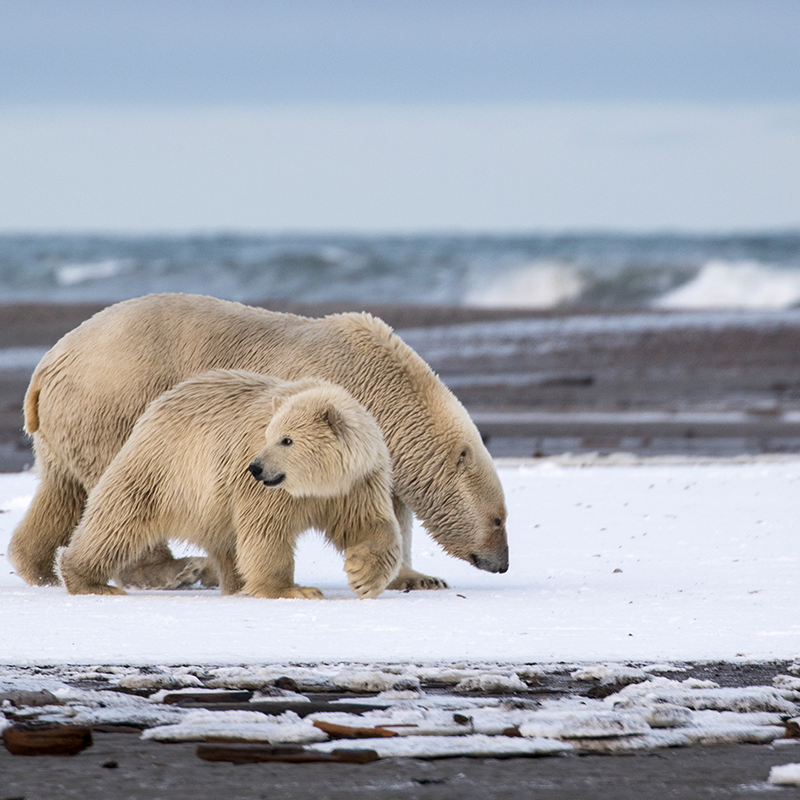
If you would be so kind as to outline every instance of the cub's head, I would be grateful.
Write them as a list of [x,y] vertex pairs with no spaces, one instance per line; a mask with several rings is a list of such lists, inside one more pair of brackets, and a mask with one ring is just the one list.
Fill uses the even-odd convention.
[[266,429],[264,447],[247,467],[253,478],[268,487],[280,487],[293,496],[335,497],[347,494],[357,482],[382,469],[388,477],[391,469],[389,455],[379,427],[373,417],[345,389],[323,381],[298,384],[298,391],[277,397],[274,402],[274,414]]

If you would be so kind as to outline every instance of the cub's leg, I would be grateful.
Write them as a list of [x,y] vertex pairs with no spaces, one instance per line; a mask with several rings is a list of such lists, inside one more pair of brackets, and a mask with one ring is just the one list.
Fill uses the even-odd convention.
[[397,575],[401,564],[402,544],[398,523],[385,501],[371,496],[370,487],[364,489],[364,495],[355,502],[344,501],[329,518],[326,533],[329,539],[344,555],[345,560],[344,567],[351,589],[362,599],[377,597]]
[[79,520],[86,501],[86,492],[81,484],[57,466],[38,453],[39,484],[29,508],[14,532],[9,546],[8,557],[18,574],[28,583],[34,585],[54,585],[60,583],[55,569],[56,550],[67,545]]
[[115,545],[119,537],[116,530],[106,533],[83,529],[76,533],[70,546],[61,550],[59,554],[58,565],[61,578],[68,592],[74,594],[125,595],[125,590],[108,584],[108,578],[113,571]]
[[399,546],[394,547],[372,540],[366,540],[349,546],[344,549],[345,562],[344,567],[351,589],[362,599],[376,598],[387,587],[400,568],[400,557]]
[[129,474],[125,463],[121,463],[115,471],[114,464],[106,471],[89,499],[86,511],[67,548],[60,553],[59,564],[61,577],[70,594],[125,594],[124,590],[108,585],[107,580],[144,551],[162,540],[162,520],[154,509],[157,491],[145,476]]
[[243,586],[243,581],[238,571],[237,567],[236,552],[231,548],[227,548],[223,547],[217,548],[208,547],[209,556],[209,560],[216,568],[216,572],[219,576],[219,583],[222,595],[228,595],[235,594],[242,590]]
[[298,586],[294,581],[294,550],[297,533],[272,519],[265,520],[254,514],[242,514],[237,521],[237,568],[244,582],[243,592],[255,597],[323,599],[324,595],[318,588]]

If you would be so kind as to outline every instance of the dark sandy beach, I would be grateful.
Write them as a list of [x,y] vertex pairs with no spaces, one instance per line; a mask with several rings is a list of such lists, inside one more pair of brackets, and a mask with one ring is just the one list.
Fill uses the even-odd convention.
[[[800,448],[800,315],[782,312],[753,315],[722,312],[708,314],[608,313],[601,316],[576,310],[564,315],[520,309],[485,309],[416,305],[355,306],[344,304],[311,305],[261,304],[274,309],[313,316],[347,310],[368,310],[386,320],[431,364],[471,412],[493,456],[528,457],[573,452],[715,455],[799,452]],[[18,471],[33,462],[21,415],[24,392],[38,357],[64,334],[103,307],[95,304],[11,304],[0,307],[0,350],[11,357],[0,365],[0,471]]]
[[161,744],[145,741],[130,733],[96,733],[94,746],[75,756],[16,756],[0,751],[3,798],[79,798],[89,800],[169,798],[173,800],[217,800],[221,798],[280,798],[284,800],[376,798],[413,798],[417,800],[505,800],[512,798],[546,798],[554,800],[673,798],[696,800],[723,798],[758,798],[769,795],[796,797],[796,787],[776,787],[766,783],[772,766],[798,761],[797,746],[777,748],[761,745],[708,745],[621,756],[596,755],[505,759],[459,758],[428,761],[416,759],[386,759],[365,765],[260,763],[246,764],[214,763],[197,758],[194,743]]

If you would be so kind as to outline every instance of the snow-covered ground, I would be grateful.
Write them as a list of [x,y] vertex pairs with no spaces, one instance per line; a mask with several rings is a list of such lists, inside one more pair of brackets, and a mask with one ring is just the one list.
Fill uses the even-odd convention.
[[360,601],[349,591],[339,556],[312,533],[300,543],[297,582],[322,588],[327,600],[269,600],[219,596],[218,591],[134,592],[125,597],[68,596],[63,588],[28,587],[15,575],[5,556],[9,538],[37,484],[33,474],[0,475],[0,663],[13,665],[60,664],[229,664],[369,662],[453,663],[459,660],[518,663],[795,659],[800,653],[800,623],[796,604],[799,555],[800,460],[759,459],[737,463],[642,463],[576,466],[564,461],[543,459],[524,463],[499,463],[508,503],[511,567],[506,575],[487,574],[446,556],[421,528],[415,529],[414,564],[420,570],[445,578],[453,588],[436,592],[386,592],[376,600]]
[[[339,557],[312,535],[301,544],[297,580],[323,588],[327,600],[260,600],[243,597],[221,598],[217,591],[133,592],[127,597],[69,597],[62,588],[30,588],[15,576],[5,557],[8,539],[36,487],[32,474],[0,475],[0,729],[25,719],[89,725],[136,725],[153,741],[204,741],[210,737],[303,745],[308,752],[367,748],[380,756],[555,755],[571,752],[618,752],[716,742],[773,743],[795,759],[800,727],[800,663],[796,660],[766,686],[722,687],[686,676],[680,661],[793,661],[800,653],[800,629],[794,603],[797,570],[796,513],[800,491],[800,460],[764,458],[723,463],[657,462],[618,458],[585,463],[563,458],[498,466],[509,504],[510,571],[493,576],[446,557],[421,529],[415,530],[415,565],[448,580],[454,588],[440,592],[386,593],[376,600],[360,601],[348,590]],[[201,693],[220,689],[254,689],[256,704],[235,710],[184,708],[164,701],[167,690]],[[316,692],[373,693],[367,702],[385,706],[359,715],[337,707],[306,715],[297,708],[265,713],[265,702],[308,703]],[[539,690],[557,670],[588,686],[610,687],[594,697]],[[789,765],[769,778],[777,784],[799,781],[800,768]],[[361,738],[340,739],[342,728]]]

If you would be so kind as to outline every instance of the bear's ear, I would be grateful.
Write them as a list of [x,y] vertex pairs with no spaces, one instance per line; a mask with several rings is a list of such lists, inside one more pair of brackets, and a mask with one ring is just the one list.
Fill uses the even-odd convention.
[[457,471],[462,472],[466,470],[470,466],[472,459],[472,451],[469,445],[461,444],[454,448],[453,455],[455,462]]
[[321,415],[322,419],[331,429],[335,436],[342,437],[346,428],[346,424],[344,418],[337,408],[333,404],[329,404],[322,410]]

